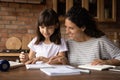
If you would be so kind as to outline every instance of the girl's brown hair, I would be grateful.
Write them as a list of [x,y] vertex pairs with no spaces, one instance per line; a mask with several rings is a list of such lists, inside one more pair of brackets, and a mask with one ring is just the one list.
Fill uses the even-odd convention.
[[42,11],[41,12],[38,19],[37,30],[36,31],[37,35],[37,39],[35,43],[35,44],[39,44],[40,42],[45,40],[44,36],[43,36],[39,30],[39,26],[43,26],[44,25],[46,27],[53,26],[54,25],[56,27],[53,34],[50,36],[50,41],[55,43],[56,44],[61,44],[61,37],[60,28],[60,24],[57,13],[52,9],[46,9]]

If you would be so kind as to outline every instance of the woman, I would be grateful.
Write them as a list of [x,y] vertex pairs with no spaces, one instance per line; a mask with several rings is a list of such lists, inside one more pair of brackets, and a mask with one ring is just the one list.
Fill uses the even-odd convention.
[[67,51],[67,47],[65,42],[64,39],[61,38],[60,27],[60,22],[59,22],[57,13],[52,9],[46,9],[42,11],[41,12],[39,16],[37,28],[37,35],[28,45],[28,46],[30,49],[29,55],[26,55],[21,53],[19,57],[20,57],[20,61],[26,64],[33,64],[37,62],[35,61],[41,61],[45,63],[52,64],[66,64],[67,62],[65,56],[65,52]]
[[104,33],[97,28],[96,23],[94,19],[89,13],[86,9],[78,6],[74,6],[67,12],[65,22],[66,29],[66,33],[67,33],[70,40],[68,40],[68,44],[69,52],[68,56],[70,64],[74,65],[78,65],[91,63],[93,65],[101,64],[116,65],[120,65],[120,49],[113,44],[105,35]]

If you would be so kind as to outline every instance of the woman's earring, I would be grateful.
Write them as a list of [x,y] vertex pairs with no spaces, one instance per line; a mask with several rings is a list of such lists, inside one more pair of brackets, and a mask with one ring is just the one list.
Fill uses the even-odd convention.
[[84,32],[86,28],[84,27],[83,27],[80,29]]

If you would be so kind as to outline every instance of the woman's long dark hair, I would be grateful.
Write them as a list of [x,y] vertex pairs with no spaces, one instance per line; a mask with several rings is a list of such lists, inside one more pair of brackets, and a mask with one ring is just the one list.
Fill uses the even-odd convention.
[[40,26],[46,26],[44,27],[55,26],[56,27],[53,34],[50,36],[50,41],[55,43],[56,44],[61,44],[61,37],[60,28],[60,24],[57,13],[52,9],[46,9],[42,11],[41,12],[39,16],[37,27],[36,34],[37,32],[37,39],[35,43],[35,44],[39,44],[40,42],[45,40],[45,38],[41,33],[39,29]]
[[85,28],[84,33],[89,36],[92,37],[96,37],[97,38],[102,36],[105,35],[104,33],[97,28],[95,19],[94,19],[86,9],[79,6],[74,6],[67,12],[66,17],[68,19],[78,26],[79,28],[84,27]]

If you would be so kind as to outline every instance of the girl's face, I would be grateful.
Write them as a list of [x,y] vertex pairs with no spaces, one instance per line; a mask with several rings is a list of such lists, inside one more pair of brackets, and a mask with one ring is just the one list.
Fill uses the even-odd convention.
[[78,41],[80,41],[84,33],[82,28],[80,28],[75,24],[68,19],[66,19],[65,22],[66,30],[66,34],[68,34],[68,37],[71,39]]
[[39,30],[43,36],[47,39],[47,38],[51,38],[50,37],[54,32],[55,28],[54,24],[53,26],[47,26],[49,27],[43,26],[39,26]]

